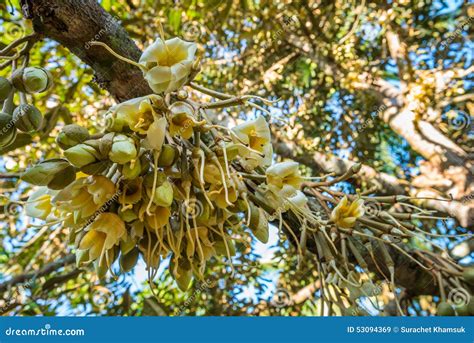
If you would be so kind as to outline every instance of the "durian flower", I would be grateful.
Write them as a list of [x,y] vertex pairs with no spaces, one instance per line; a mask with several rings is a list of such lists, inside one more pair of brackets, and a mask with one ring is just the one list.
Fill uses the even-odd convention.
[[145,49],[139,61],[139,63],[145,67],[145,77],[151,89],[157,93],[170,93],[182,87],[187,81],[191,71],[197,49],[197,44],[184,41],[178,38],[174,38],[164,41],[159,37],[155,42]]
[[57,193],[57,191],[53,191],[45,187],[38,187],[30,196],[25,207],[25,211],[26,215],[35,218],[46,220],[50,215],[53,209],[52,200],[53,196]]
[[108,155],[111,161],[120,164],[124,164],[129,162],[136,158],[138,154],[135,144],[134,140],[126,135],[120,134],[116,134],[113,139],[111,149]]
[[[200,263],[208,260],[212,257],[216,255],[215,249],[213,248],[213,244],[209,238],[209,230],[205,227],[199,227],[188,231],[187,235],[186,254],[189,261],[194,260],[194,255],[197,253]],[[199,239],[199,245],[198,241]]]
[[150,215],[145,214],[145,220],[147,225],[154,230],[159,229],[165,226],[169,221],[171,214],[170,207],[155,206],[154,210],[151,211],[152,214]]
[[125,224],[119,216],[113,213],[100,213],[97,217],[87,228],[87,232],[81,240],[78,249],[88,251],[90,261],[96,260],[98,258],[102,259],[106,253],[116,245],[119,245],[121,239],[126,236],[126,231]]
[[273,151],[269,126],[265,119],[261,115],[257,119],[240,124],[233,128],[232,130],[238,138],[234,137],[233,138],[234,143],[243,143],[254,151],[250,151],[242,147],[240,150],[240,155],[244,157],[243,164],[244,168],[251,170],[259,166],[268,166],[271,164]]
[[[167,207],[171,206],[174,197],[173,196],[174,193],[172,185],[169,181],[164,181],[162,184],[157,186],[153,195],[153,203],[159,206],[163,207]],[[150,190],[149,194],[151,197],[152,190]]]
[[[129,126],[130,129],[141,134],[146,134],[150,126],[159,116],[154,107],[154,104],[158,104],[162,102],[162,98],[156,94],[143,97],[135,98],[119,104],[111,108],[112,113],[116,116],[114,120],[120,123],[124,123]],[[115,124],[115,129],[119,130],[121,125]]]
[[299,171],[299,165],[297,162],[289,161],[285,162],[277,163],[269,167],[266,171],[267,183],[270,189],[281,190],[285,186],[290,186],[296,190],[300,189],[303,179]]
[[[209,193],[209,199],[213,201],[220,208],[226,209],[229,205],[226,201],[226,194],[224,186],[220,185],[218,186],[212,186]],[[236,202],[238,198],[237,190],[233,187],[228,185],[227,189],[229,202],[232,203]]]
[[115,195],[116,188],[114,183],[104,176],[98,175],[94,175],[86,178],[82,178],[78,179],[62,190],[53,198],[53,201],[60,210],[66,213],[73,213],[75,221],[91,216],[97,211],[108,201]]
[[65,156],[72,165],[78,168],[81,168],[85,166],[93,163],[99,160],[99,153],[92,146],[82,143],[69,148],[63,152]]
[[280,196],[286,201],[290,203],[294,206],[300,208],[304,207],[307,204],[308,200],[306,196],[304,193],[290,185],[289,186],[288,184],[283,186],[279,193]]
[[340,203],[334,208],[331,214],[331,220],[338,226],[342,228],[351,228],[355,226],[356,220],[364,215],[364,203],[362,199],[357,200],[350,203],[348,199],[345,195]]
[[138,203],[142,198],[142,187],[143,179],[140,177],[132,180],[124,184],[124,187],[119,199],[120,204],[123,206],[122,209],[124,211],[127,209],[132,208],[134,204]]
[[186,139],[192,138],[193,133],[193,128],[198,124],[194,120],[194,111],[192,107],[188,104],[183,102],[176,102],[171,105],[170,109],[170,114],[169,131],[172,136],[180,136]]

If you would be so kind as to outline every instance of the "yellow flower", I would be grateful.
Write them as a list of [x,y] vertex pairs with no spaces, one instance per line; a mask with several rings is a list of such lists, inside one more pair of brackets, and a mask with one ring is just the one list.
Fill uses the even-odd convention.
[[35,218],[46,220],[49,215],[50,215],[53,208],[51,201],[52,197],[58,192],[49,190],[47,187],[40,187],[32,193],[29,198],[25,207],[26,215]]
[[[216,185],[211,187],[211,191],[209,193],[209,198],[220,208],[226,209],[229,205],[226,201],[225,193],[226,195],[225,189],[223,185]],[[237,201],[238,197],[237,191],[234,187],[227,185],[228,199],[230,203],[233,203]]]
[[334,208],[331,214],[331,220],[338,226],[344,228],[350,228],[354,227],[357,219],[363,216],[364,212],[364,203],[362,199],[359,199],[350,203],[345,195],[340,203]]
[[151,45],[145,49],[139,61],[147,70],[145,73],[145,77],[151,89],[157,93],[169,93],[178,89],[184,85],[189,77],[197,48],[197,44],[184,41],[178,38],[174,38],[165,41],[158,39]]
[[157,112],[155,111],[154,104],[161,103],[162,99],[159,95],[150,95],[143,97],[135,98],[119,104],[111,108],[112,113],[114,113],[115,119],[120,123],[122,122],[129,126],[130,129],[141,134],[146,134],[150,126],[158,116]]
[[193,127],[198,124],[194,121],[194,111],[192,107],[188,104],[183,102],[176,102],[171,105],[170,109],[170,123],[169,130],[171,135],[176,136],[180,136],[186,139],[192,138],[193,133]]
[[150,215],[145,214],[145,216],[146,224],[151,228],[156,230],[161,228],[165,226],[169,221],[170,215],[171,217],[171,212],[169,208],[167,207],[156,206],[154,210],[151,210],[152,214]]
[[[208,261],[211,257],[216,255],[215,249],[213,248],[213,244],[209,238],[209,230],[205,227],[199,227],[189,231],[187,234],[186,254],[189,261],[193,260],[196,253],[197,253],[200,262]],[[197,243],[199,239],[199,244]]]
[[289,161],[285,162],[277,163],[269,167],[266,171],[267,183],[269,187],[280,191],[283,187],[287,185],[292,187],[296,190],[300,189],[303,179],[299,171],[299,164],[296,162]]
[[241,156],[245,157],[245,161],[242,161],[245,168],[251,170],[259,166],[267,166],[271,164],[273,151],[271,140],[270,130],[268,124],[261,115],[257,119],[243,123],[233,128],[232,130],[238,138],[234,137],[233,138],[234,143],[243,143],[253,151],[243,148],[239,149]]
[[88,231],[81,240],[79,245],[79,249],[88,251],[90,261],[95,260],[98,258],[102,259],[105,253],[116,245],[119,245],[121,239],[126,236],[126,231],[125,224],[119,216],[113,213],[100,213],[97,217],[87,228]]
[[114,196],[116,190],[114,183],[104,176],[98,175],[94,175],[86,178],[82,178],[78,179],[62,190],[54,197],[53,202],[55,202],[59,210],[69,213],[73,213],[75,219],[79,219],[91,216],[105,204],[109,200]]
[[122,192],[119,198],[119,202],[121,203],[122,207],[122,211],[133,207],[133,205],[139,202],[142,198],[142,184],[143,180],[140,176],[138,178],[131,180],[125,184]]

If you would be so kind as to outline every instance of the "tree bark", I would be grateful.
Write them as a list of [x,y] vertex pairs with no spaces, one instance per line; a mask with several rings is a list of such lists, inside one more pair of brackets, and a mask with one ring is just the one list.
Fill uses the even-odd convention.
[[142,73],[138,68],[119,60],[108,52],[103,47],[90,45],[90,41],[102,41],[119,54],[130,59],[137,61],[142,53],[131,39],[120,23],[119,19],[110,15],[94,0],[21,0],[22,9],[25,17],[33,20],[34,31],[56,41],[67,48],[95,71],[95,81],[102,87],[108,90],[119,102],[153,93],[144,80]]

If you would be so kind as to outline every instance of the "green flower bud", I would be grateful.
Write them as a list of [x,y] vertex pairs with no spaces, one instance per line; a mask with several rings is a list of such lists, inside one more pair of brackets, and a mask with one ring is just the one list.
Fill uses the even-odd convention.
[[86,165],[79,169],[84,173],[90,175],[97,175],[103,173],[111,164],[111,162],[107,160],[104,160]]
[[116,118],[112,112],[109,112],[106,116],[106,130],[110,132],[122,132],[124,127],[128,125],[127,124],[126,121],[122,118]]
[[[144,186],[148,188],[152,188],[154,184],[154,174],[152,173],[150,173],[146,175],[144,179]],[[157,176],[156,186],[158,186],[162,184],[166,181],[167,181],[167,177],[165,173],[161,171],[158,171]]]
[[168,144],[164,144],[160,153],[160,155],[158,159],[158,166],[161,167],[169,167],[173,165],[176,161],[178,154],[177,149],[173,146]]
[[113,139],[112,147],[109,153],[109,157],[111,161],[116,162],[114,163],[124,164],[129,162],[137,157],[137,150],[133,139],[125,135],[121,134],[117,134]]
[[235,246],[232,240],[228,239],[226,239],[226,243],[222,240],[215,241],[213,246],[216,252],[216,254],[224,256],[231,255],[229,256],[234,256],[236,255],[236,251]]
[[84,142],[89,139],[90,135],[87,129],[76,124],[71,124],[63,127],[61,131],[56,138],[56,142],[61,148],[65,150]]
[[0,101],[4,101],[7,99],[11,92],[13,88],[13,87],[9,80],[3,77],[0,77]]
[[95,162],[99,159],[95,156],[97,156],[97,151],[92,147],[88,145],[81,143],[64,151],[64,154],[71,164],[78,168],[81,168],[87,165]]
[[69,164],[69,162],[63,159],[52,159],[40,163],[29,169],[21,176],[21,179],[26,182],[36,185],[43,186],[48,186],[48,188],[56,190],[62,189],[75,180],[76,173],[74,167]]
[[27,133],[31,133],[37,131],[41,126],[43,119],[41,112],[35,107],[31,105],[27,104],[20,104],[14,111],[13,115],[13,119],[17,128],[21,131]]
[[81,267],[89,261],[89,250],[83,250],[77,249],[76,252],[76,267],[79,268]]
[[134,248],[129,252],[125,254],[121,254],[120,261],[120,266],[123,272],[127,272],[133,269],[133,268],[136,264],[138,260],[139,255],[139,251],[138,248]]
[[137,160],[133,163],[127,163],[123,165],[122,171],[122,175],[124,179],[129,180],[137,178],[140,174],[142,168],[140,160]]
[[16,89],[22,92],[27,93],[40,93],[46,91],[51,85],[52,76],[48,71],[42,68],[34,67],[28,67],[16,70],[12,75],[12,82]]
[[137,214],[131,209],[129,209],[125,211],[120,211],[119,214],[120,218],[125,222],[128,223],[132,222],[138,218]]
[[153,196],[153,201],[156,205],[164,207],[168,207],[172,204],[173,198],[173,188],[170,182],[169,181],[165,181],[159,186],[155,189],[154,198]]
[[16,126],[15,128],[13,117],[10,115],[6,113],[0,112],[0,148],[6,147],[7,146],[14,142],[17,134]]
[[[115,133],[106,133],[102,138],[97,141],[94,141],[94,145],[93,145],[100,153],[104,158],[108,158],[108,156],[112,148],[113,141],[115,136]],[[89,144],[92,142],[85,142]]]

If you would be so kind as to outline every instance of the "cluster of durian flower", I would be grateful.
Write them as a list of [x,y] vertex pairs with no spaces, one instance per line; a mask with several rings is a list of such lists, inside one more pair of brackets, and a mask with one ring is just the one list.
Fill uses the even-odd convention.
[[[296,162],[282,162],[271,165],[273,153],[269,126],[264,117],[260,116],[229,129],[212,123],[206,115],[206,104],[194,102],[182,86],[189,84],[195,62],[196,44],[175,38],[166,41],[160,39],[144,51],[140,61],[145,77],[155,94],[129,100],[112,107],[106,114],[106,128],[102,134],[91,136],[86,128],[73,124],[64,127],[55,140],[64,151],[64,157],[44,161],[27,170],[22,177],[24,181],[41,186],[30,197],[25,209],[28,215],[54,223],[60,222],[70,229],[71,239],[76,248],[78,265],[94,262],[99,275],[103,276],[117,259],[123,272],[131,270],[141,255],[149,268],[150,278],[156,272],[162,260],[170,256],[170,270],[182,290],[187,288],[193,276],[202,278],[207,261],[214,256],[223,255],[230,259],[235,253],[235,241],[241,241],[247,227],[262,243],[268,240],[268,214],[259,203],[265,203],[280,214],[292,208],[301,216],[311,216],[306,197],[299,189],[303,180]],[[215,108],[228,106],[225,100],[211,103]]]
[[[176,38],[166,40],[162,37],[145,50],[138,63],[118,55],[102,42],[91,42],[92,46],[103,46],[116,57],[140,68],[154,94],[128,100],[110,108],[106,115],[106,126],[101,134],[90,135],[88,129],[75,124],[64,126],[55,140],[64,153],[63,157],[44,161],[27,170],[22,176],[23,180],[40,187],[33,192],[26,204],[26,214],[46,221],[45,225],[62,225],[70,230],[70,241],[75,246],[78,266],[93,263],[99,276],[117,272],[113,265],[117,262],[122,272],[131,271],[141,256],[147,265],[150,281],[154,278],[162,261],[169,258],[169,269],[181,290],[187,290],[193,277],[203,279],[207,262],[214,257],[226,257],[230,263],[236,252],[236,242],[247,243],[249,233],[264,243],[268,241],[270,221],[282,228],[298,250],[299,261],[304,260],[309,238],[315,243],[314,253],[324,280],[322,286],[338,299],[322,299],[348,310],[354,306],[353,299],[373,292],[374,286],[369,275],[367,256],[360,253],[359,245],[372,252],[372,245],[381,250],[392,291],[395,292],[395,267],[387,248],[395,249],[426,270],[425,263],[437,266],[442,260],[446,267],[434,272],[443,273],[444,278],[458,278],[461,272],[460,267],[432,254],[418,254],[416,259],[396,243],[411,237],[424,238],[415,231],[422,231],[408,221],[415,219],[437,218],[413,205],[405,204],[410,211],[394,211],[391,205],[412,200],[407,197],[371,197],[363,193],[352,195],[335,190],[330,187],[348,179],[360,170],[360,165],[353,166],[345,174],[330,180],[327,175],[315,179],[303,177],[296,162],[288,161],[273,163],[273,152],[269,124],[262,115],[230,128],[219,125],[211,120],[207,110],[242,105],[250,105],[266,112],[257,102],[270,103],[258,97],[247,95],[235,97],[192,83],[199,70],[196,44]],[[213,102],[201,102],[201,93],[214,98]],[[374,212],[369,204],[378,204]]]

